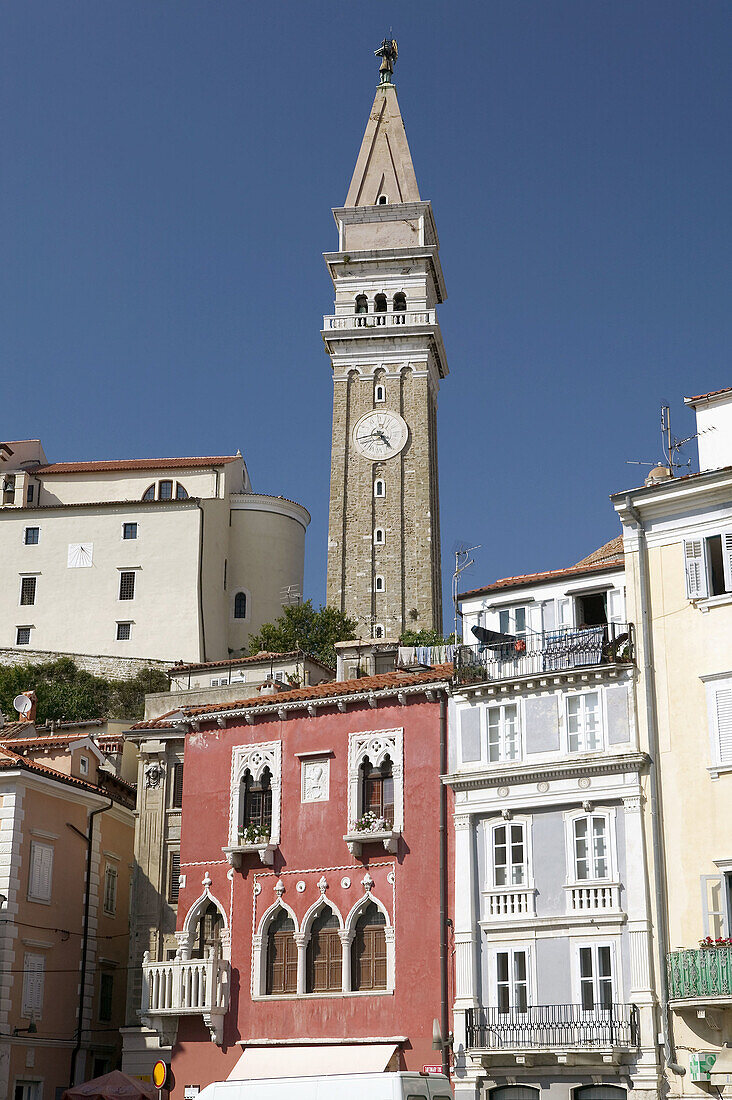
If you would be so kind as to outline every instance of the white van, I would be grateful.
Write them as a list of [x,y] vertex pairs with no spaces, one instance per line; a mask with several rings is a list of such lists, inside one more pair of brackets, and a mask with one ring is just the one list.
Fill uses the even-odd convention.
[[441,1074],[429,1074],[414,1072],[374,1072],[357,1074],[337,1074],[325,1076],[292,1077],[233,1080],[211,1083],[199,1093],[198,1100],[454,1100],[451,1086],[447,1077]]

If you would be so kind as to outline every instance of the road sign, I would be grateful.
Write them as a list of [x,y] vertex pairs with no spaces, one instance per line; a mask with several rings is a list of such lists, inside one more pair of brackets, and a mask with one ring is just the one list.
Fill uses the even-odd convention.
[[442,1074],[442,1065],[423,1065],[422,1072],[425,1073],[438,1074]]

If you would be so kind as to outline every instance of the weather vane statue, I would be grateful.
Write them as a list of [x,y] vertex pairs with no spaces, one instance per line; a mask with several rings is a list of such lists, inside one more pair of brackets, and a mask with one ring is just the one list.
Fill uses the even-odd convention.
[[382,58],[379,72],[380,76],[380,85],[391,84],[394,64],[398,56],[397,44],[396,40],[384,38],[379,48],[375,52],[375,56]]

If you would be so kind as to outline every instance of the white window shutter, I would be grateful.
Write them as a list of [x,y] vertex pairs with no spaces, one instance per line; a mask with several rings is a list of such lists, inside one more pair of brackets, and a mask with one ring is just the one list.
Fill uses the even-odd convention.
[[708,592],[706,562],[704,540],[701,538],[684,540],[684,553],[686,580],[687,596],[691,599],[707,597]]
[[732,593],[732,530],[722,532],[722,551],[724,572],[725,590]]
[[623,590],[612,588],[608,594],[608,617],[610,622],[617,623],[625,621]]
[[702,900],[703,925],[705,935],[710,936],[714,939],[726,934],[724,917],[723,886],[723,878],[719,875],[700,875]]
[[45,959],[43,955],[27,953],[24,957],[24,973],[22,1007],[22,1013],[25,1018],[33,1013],[34,1017],[40,1017],[42,1009],[44,983]]
[[53,857],[54,851],[52,846],[33,841],[31,849],[31,863],[29,881],[29,896],[40,900],[51,901]]
[[557,617],[558,625],[567,627],[572,625],[571,622],[571,611],[570,600],[565,598],[557,599]]
[[732,763],[732,687],[718,687],[715,692],[715,704],[714,713],[717,737],[717,743],[719,758],[719,763],[724,764]]

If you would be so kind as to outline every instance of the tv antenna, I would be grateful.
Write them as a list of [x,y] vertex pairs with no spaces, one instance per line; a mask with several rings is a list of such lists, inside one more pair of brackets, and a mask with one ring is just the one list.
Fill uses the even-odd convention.
[[299,584],[292,584],[282,587],[280,591],[281,606],[297,606],[301,603],[302,597]]
[[455,568],[452,578],[452,594],[454,609],[454,628],[455,644],[458,644],[458,599],[459,583],[461,575],[474,564],[474,560],[470,555],[476,550],[481,548],[480,544],[470,547],[465,547],[460,545],[454,550],[455,558]]
[[[670,408],[669,404],[663,404],[661,408],[660,425],[662,453],[665,465],[673,477],[675,471],[691,467],[691,458],[684,462],[679,461],[678,457],[683,447],[697,437],[699,433],[695,433],[683,439],[679,439],[673,436],[671,429]],[[659,466],[659,463],[639,460],[626,460],[626,464],[633,464],[651,467]]]

